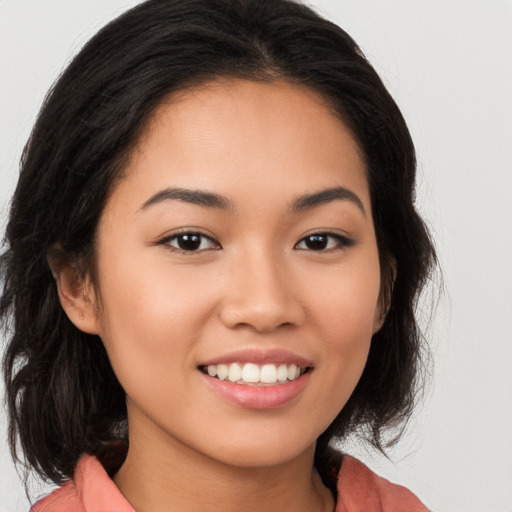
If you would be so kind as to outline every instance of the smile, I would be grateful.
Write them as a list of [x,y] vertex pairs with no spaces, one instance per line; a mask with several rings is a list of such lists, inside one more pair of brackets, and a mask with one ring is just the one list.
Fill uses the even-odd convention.
[[201,371],[209,376],[220,380],[243,385],[267,385],[269,386],[283,384],[296,380],[308,370],[308,367],[297,366],[296,364],[266,364],[260,365],[251,362],[243,363],[234,362],[230,364],[214,364],[200,367]]
[[278,348],[265,349],[257,348],[247,348],[227,353],[202,362],[197,368],[205,383],[212,392],[223,400],[240,407],[252,409],[275,409],[295,402],[303,391],[307,387],[314,369],[314,362],[290,351]]

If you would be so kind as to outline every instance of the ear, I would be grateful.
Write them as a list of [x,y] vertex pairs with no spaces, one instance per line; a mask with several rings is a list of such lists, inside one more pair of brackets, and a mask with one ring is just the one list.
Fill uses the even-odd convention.
[[83,276],[77,265],[70,262],[68,258],[62,257],[62,252],[58,257],[56,251],[52,251],[53,254],[48,256],[48,262],[56,282],[60,302],[65,312],[70,320],[77,328],[86,333],[93,334],[99,334],[99,321],[98,310],[93,286],[89,278]]
[[396,260],[393,258],[389,258],[382,276],[381,287],[375,314],[373,328],[373,334],[376,334],[382,327],[386,318],[391,305],[394,285],[396,278],[396,273],[397,269]]

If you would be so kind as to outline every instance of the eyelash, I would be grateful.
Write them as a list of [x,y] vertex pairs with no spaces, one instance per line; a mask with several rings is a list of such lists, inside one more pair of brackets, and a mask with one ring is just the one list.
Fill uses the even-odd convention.
[[[308,235],[302,238],[294,247],[300,250],[310,250],[314,252],[331,252],[344,249],[355,245],[355,241],[347,237],[336,233],[326,232],[316,232]],[[334,245],[323,248],[317,250],[306,247],[302,248],[299,248],[299,244],[306,243],[306,240],[310,240],[315,239],[327,239],[326,243],[329,245],[329,239],[335,241]]]
[[[173,250],[183,253],[197,253],[205,251],[217,250],[221,248],[220,244],[211,237],[200,232],[194,231],[184,231],[172,235],[161,240],[157,245],[164,245],[168,246]],[[187,249],[177,246],[172,245],[172,242],[180,240],[185,241],[187,238],[193,239],[191,238],[199,239],[199,246],[194,249]],[[201,248],[201,247],[205,241],[211,242],[215,247]]]
[[[222,249],[221,245],[211,237],[200,232],[194,231],[185,231],[171,235],[161,240],[157,245],[164,245],[169,246],[172,250],[190,254]],[[293,247],[298,250],[309,250],[313,252],[332,252],[345,249],[355,245],[355,241],[345,236],[336,233],[328,232],[316,232],[308,235],[304,237]],[[316,249],[309,247],[298,247],[302,244],[307,244],[308,239],[311,243],[315,238],[317,243],[325,243],[327,247],[323,247]],[[187,241],[187,237],[193,248],[188,248],[179,247],[179,240],[183,241]],[[205,242],[210,242],[214,247],[201,247]],[[193,247],[199,240],[199,246]],[[177,246],[172,245],[176,240]],[[330,243],[334,240],[334,244]]]

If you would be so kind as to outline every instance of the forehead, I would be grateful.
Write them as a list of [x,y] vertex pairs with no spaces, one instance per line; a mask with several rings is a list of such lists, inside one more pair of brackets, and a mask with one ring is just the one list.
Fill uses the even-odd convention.
[[281,197],[297,195],[335,186],[353,187],[370,210],[364,157],[353,135],[326,99],[307,87],[281,82],[266,83],[242,80],[217,80],[169,96],[155,111],[148,122],[125,170],[125,186],[131,182],[138,194],[154,195],[156,189],[171,185],[189,188],[212,190],[227,195],[250,196]]

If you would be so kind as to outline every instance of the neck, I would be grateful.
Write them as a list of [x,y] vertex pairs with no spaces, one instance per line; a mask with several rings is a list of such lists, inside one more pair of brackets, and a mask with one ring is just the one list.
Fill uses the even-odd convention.
[[332,512],[334,505],[333,497],[323,484],[313,467],[314,446],[309,447],[293,460],[268,467],[238,467],[215,460],[176,441],[167,439],[165,443],[158,443],[158,435],[140,436],[131,431],[127,458],[114,478],[115,483],[125,497],[138,512],[216,511],[231,512],[269,512],[287,510],[298,512]]

